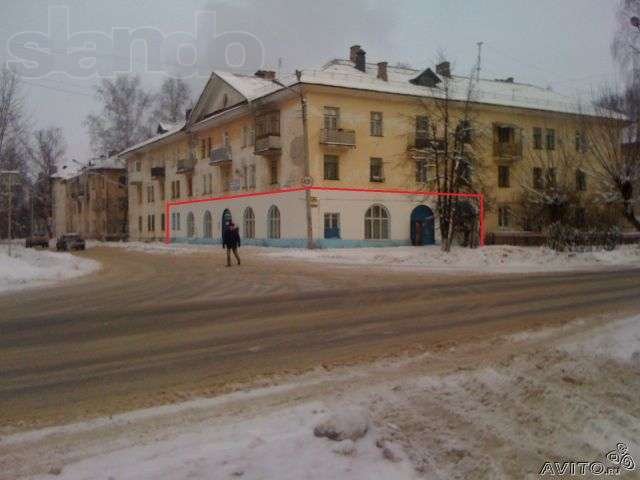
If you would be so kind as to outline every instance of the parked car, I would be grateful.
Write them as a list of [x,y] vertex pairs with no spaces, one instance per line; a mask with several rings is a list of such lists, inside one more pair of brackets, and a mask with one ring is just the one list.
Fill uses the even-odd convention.
[[73,233],[71,234],[66,234],[59,237],[56,243],[56,249],[59,251],[81,250],[85,250],[85,240],[81,238],[78,234]]
[[43,233],[36,233],[26,238],[25,243],[25,247],[28,248],[38,247],[47,248],[49,247],[49,238],[47,234]]

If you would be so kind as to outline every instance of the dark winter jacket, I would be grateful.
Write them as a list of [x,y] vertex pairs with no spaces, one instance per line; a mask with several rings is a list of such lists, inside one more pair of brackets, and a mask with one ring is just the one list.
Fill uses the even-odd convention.
[[223,247],[230,248],[235,248],[240,246],[241,242],[239,234],[239,229],[236,227],[229,227],[224,229],[223,236]]

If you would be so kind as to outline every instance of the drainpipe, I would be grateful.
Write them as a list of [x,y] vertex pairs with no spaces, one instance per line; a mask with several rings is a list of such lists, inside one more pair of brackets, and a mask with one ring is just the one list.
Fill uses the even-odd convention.
[[[308,129],[308,122],[307,101],[300,87],[297,91],[273,78],[273,82],[282,87],[293,92],[299,96],[301,108],[303,136],[303,152],[304,174],[306,180],[310,178],[309,142]],[[313,237],[312,212],[311,201],[311,191],[307,188],[305,191],[305,200],[307,236],[307,248],[311,249],[315,248]],[[298,82],[300,82],[302,73],[299,69],[295,71]]]

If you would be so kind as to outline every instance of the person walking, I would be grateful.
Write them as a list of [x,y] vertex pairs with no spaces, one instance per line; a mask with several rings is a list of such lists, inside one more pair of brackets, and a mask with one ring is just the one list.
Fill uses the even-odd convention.
[[231,252],[233,252],[239,266],[241,263],[240,258],[238,252],[238,248],[241,244],[238,227],[232,222],[229,222],[223,233],[223,248],[226,248],[227,256],[227,267],[231,267]]

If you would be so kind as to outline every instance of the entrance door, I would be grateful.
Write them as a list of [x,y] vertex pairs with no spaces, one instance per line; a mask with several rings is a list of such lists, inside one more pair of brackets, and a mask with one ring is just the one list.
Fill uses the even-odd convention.
[[434,216],[432,210],[428,207],[424,205],[420,205],[412,211],[410,221],[410,228],[411,242],[413,246],[431,245],[435,244],[435,229]]

